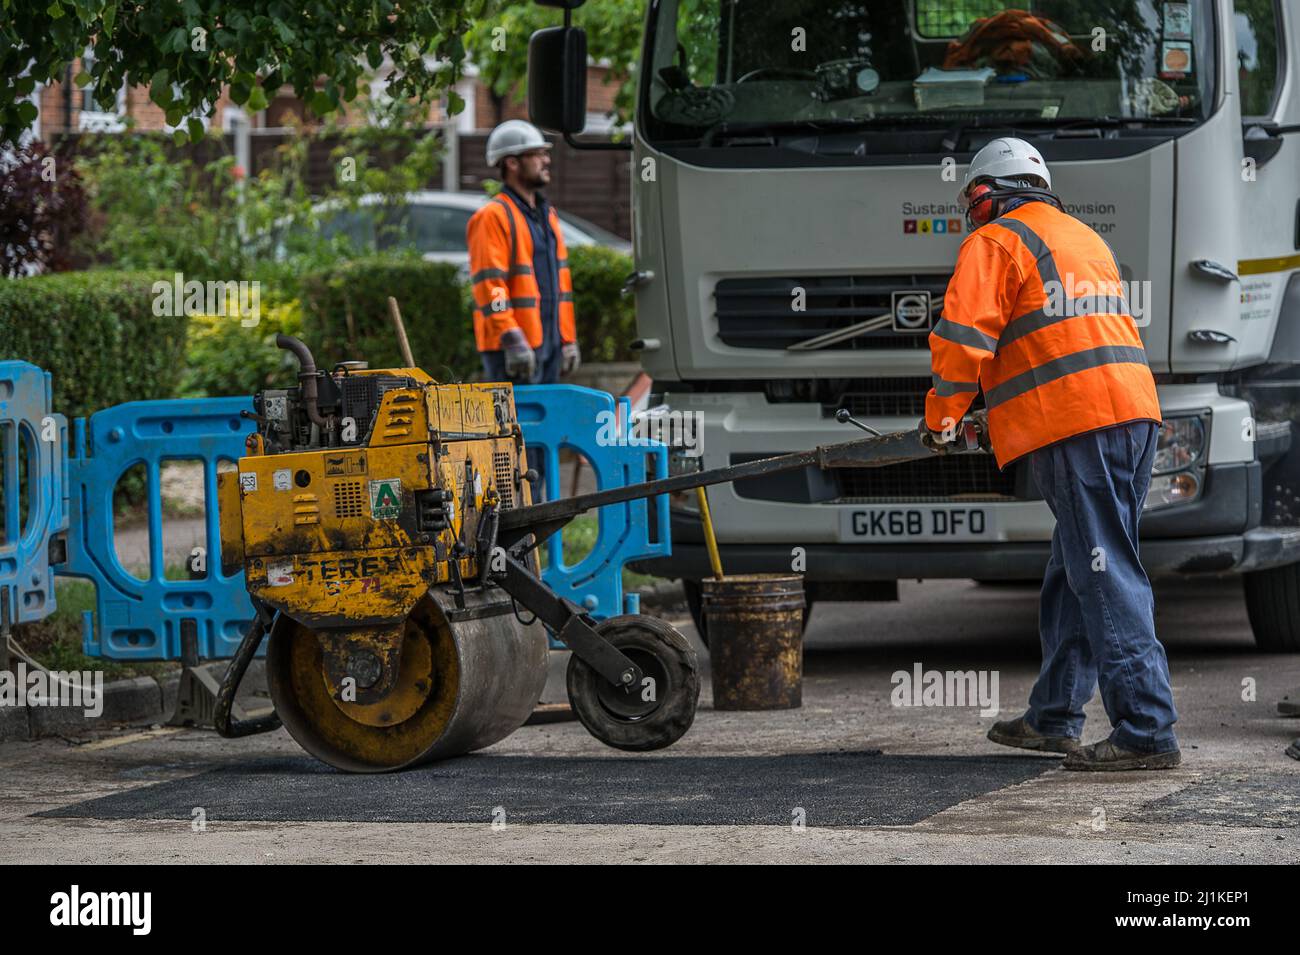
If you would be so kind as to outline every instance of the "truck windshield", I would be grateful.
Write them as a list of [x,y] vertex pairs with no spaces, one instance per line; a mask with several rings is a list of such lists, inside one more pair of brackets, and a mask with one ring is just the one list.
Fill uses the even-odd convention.
[[1215,23],[1210,0],[1044,0],[1021,7],[983,0],[658,0],[652,12],[648,69],[643,72],[642,124],[650,141],[711,145],[723,139],[800,130],[1013,124],[1070,128],[1088,124],[1189,125],[1205,118],[1212,105]]

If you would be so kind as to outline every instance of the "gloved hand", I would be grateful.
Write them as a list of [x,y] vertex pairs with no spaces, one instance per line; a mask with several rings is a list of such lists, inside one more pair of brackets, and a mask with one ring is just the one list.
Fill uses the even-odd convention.
[[984,409],[971,413],[970,417],[975,427],[977,435],[979,446],[983,451],[991,453],[991,445],[988,430],[988,412]]
[[581,363],[580,349],[577,341],[562,344],[562,357],[561,376],[568,376],[577,371]]
[[509,379],[530,382],[534,375],[536,367],[536,359],[534,351],[529,345],[522,329],[515,327],[502,333],[500,341],[504,354],[506,374]]
[[945,438],[945,433],[931,430],[924,416],[919,421],[918,432],[922,446],[936,453],[946,454],[955,449],[955,429],[952,437]]

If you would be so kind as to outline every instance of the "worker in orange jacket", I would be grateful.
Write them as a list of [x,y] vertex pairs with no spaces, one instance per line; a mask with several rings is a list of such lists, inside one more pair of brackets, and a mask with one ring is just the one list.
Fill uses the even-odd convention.
[[[981,391],[987,411],[989,441],[1000,468],[1026,457],[1035,483],[1056,519],[1039,608],[1043,664],[1023,717],[994,724],[988,735],[994,742],[1027,749],[1066,753],[1065,768],[1092,770],[1156,769],[1176,766],[1181,758],[1173,727],[1177,718],[1165,653],[1154,632],[1154,596],[1138,555],[1138,524],[1149,485],[1161,418],[1155,386],[1112,250],[1092,229],[1063,211],[1042,155],[1023,139],[996,138],[974,156],[960,195],[972,230],[961,246],[941,317],[930,336],[933,378],[920,428],[923,443],[943,452],[958,432],[957,425]],[[1085,706],[1097,684],[1112,728],[1108,739],[1080,746]]]
[[550,145],[535,126],[521,120],[510,120],[496,127],[486,140],[487,164],[498,169],[504,188],[469,219],[467,235],[474,302],[474,330],[487,381],[514,381],[522,384],[553,383],[577,370],[580,364],[573,305],[573,288],[559,218],[541,190],[550,182]]

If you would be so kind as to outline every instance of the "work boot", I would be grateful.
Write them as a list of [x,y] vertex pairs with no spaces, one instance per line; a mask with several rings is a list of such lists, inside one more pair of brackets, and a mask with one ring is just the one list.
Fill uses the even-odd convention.
[[1284,752],[1287,755],[1295,759],[1300,760],[1300,737],[1292,742]]
[[1030,727],[1023,716],[1013,720],[996,722],[987,733],[988,740],[1002,745],[1031,750],[1056,753],[1073,753],[1080,747],[1079,740],[1068,736],[1050,736],[1039,733]]
[[1107,739],[1093,744],[1081,747],[1067,756],[1063,764],[1064,769],[1090,771],[1118,771],[1174,768],[1180,764],[1181,754],[1179,750],[1156,754],[1146,754],[1122,749]]
[[1292,717],[1300,717],[1300,686],[1287,691],[1277,705],[1278,713],[1283,716]]

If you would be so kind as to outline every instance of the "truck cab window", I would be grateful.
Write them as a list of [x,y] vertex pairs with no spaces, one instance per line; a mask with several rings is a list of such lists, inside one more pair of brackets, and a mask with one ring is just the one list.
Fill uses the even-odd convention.
[[1265,116],[1271,112],[1278,84],[1278,38],[1277,11],[1274,0],[1234,0],[1234,23],[1236,35],[1238,73],[1241,92],[1241,114],[1248,117]]
[[[1040,0],[1032,5],[982,0],[750,0],[662,0],[653,8],[650,82],[644,88],[643,126],[650,140],[711,145],[730,135],[796,135],[859,126],[866,128],[937,126],[997,122],[1052,126],[1096,121],[1194,124],[1204,119],[1212,102],[1215,27],[1211,0],[1140,0],[1118,5],[1106,0]],[[1270,16],[1268,0],[1249,0]]]

